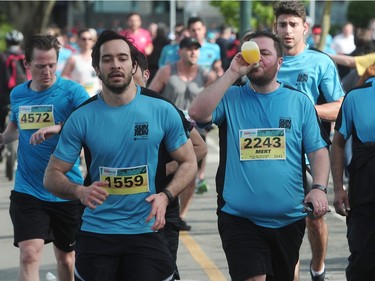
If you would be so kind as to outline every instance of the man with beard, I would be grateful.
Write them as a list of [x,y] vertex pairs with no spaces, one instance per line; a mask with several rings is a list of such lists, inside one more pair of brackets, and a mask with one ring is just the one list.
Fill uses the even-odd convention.
[[[306,95],[277,81],[276,77],[283,61],[282,45],[280,39],[270,32],[254,32],[250,37],[260,48],[261,58],[259,64],[249,65],[239,52],[233,59],[229,68],[222,77],[202,91],[193,102],[189,110],[190,117],[203,126],[213,123],[219,125],[220,147],[220,161],[216,178],[218,197],[218,225],[223,247],[227,258],[230,276],[234,280],[275,280],[292,281],[294,276],[294,269],[299,257],[299,251],[304,234],[305,222],[304,203],[312,203],[314,217],[322,217],[328,210],[328,203],[324,188],[328,183],[329,169],[328,139],[321,135],[320,125],[313,105]],[[303,182],[303,157],[305,151],[308,155],[313,173],[313,188],[305,197]],[[246,74],[249,80],[244,86],[231,86],[235,81]]]
[[[326,54],[316,49],[312,48],[305,43],[304,37],[307,32],[309,27],[306,21],[306,10],[303,1],[282,1],[277,3],[274,9],[275,19],[276,17],[275,28],[276,34],[282,39],[283,49],[285,54],[283,63],[277,77],[279,81],[292,86],[306,94],[314,105],[319,117],[322,121],[323,127],[329,136],[331,132],[331,123],[336,120],[345,93],[342,87],[336,66],[330,57]],[[310,265],[310,272],[312,281],[324,281],[326,271],[324,262],[327,250],[328,236],[328,229],[326,224],[324,218],[311,219],[307,216],[306,221],[308,232],[308,237],[311,247],[312,253],[312,257]],[[306,189],[306,193],[311,189],[311,177],[310,172],[306,173],[307,180]],[[295,281],[298,281],[298,265],[297,267]]]
[[[82,224],[77,236],[77,240],[75,272],[77,280],[173,280],[174,263],[165,238],[159,231],[165,224],[165,216],[166,208],[194,177],[197,170],[196,157],[188,133],[184,128],[182,118],[172,104],[160,98],[160,95],[135,84],[133,76],[137,69],[136,55],[138,51],[128,39],[111,30],[102,32],[93,48],[92,56],[93,66],[103,84],[102,92],[93,97],[71,115],[65,124],[60,136],[60,140],[47,168],[44,179],[46,188],[60,197],[80,200],[86,206],[82,219]],[[87,186],[75,184],[69,181],[64,174],[71,166],[74,159],[78,157],[82,147],[84,148],[88,172],[85,182]],[[173,178],[161,192],[156,192],[158,176],[165,175],[165,166],[159,164],[160,150],[164,147],[179,165]],[[159,171],[161,165],[164,169]]]

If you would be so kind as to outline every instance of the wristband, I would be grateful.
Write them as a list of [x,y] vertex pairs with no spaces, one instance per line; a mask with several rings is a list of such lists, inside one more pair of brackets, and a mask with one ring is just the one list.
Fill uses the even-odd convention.
[[171,203],[174,199],[173,195],[172,194],[169,190],[165,189],[164,188],[161,192],[165,194],[166,194],[166,195],[168,199],[170,205]]
[[327,187],[324,186],[319,184],[313,184],[311,189],[318,189],[326,193],[327,195]]

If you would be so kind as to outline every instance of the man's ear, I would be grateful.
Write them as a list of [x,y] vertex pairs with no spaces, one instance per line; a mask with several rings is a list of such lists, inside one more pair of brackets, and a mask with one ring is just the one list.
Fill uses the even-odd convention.
[[26,60],[25,58],[23,61],[23,65],[26,69],[30,69],[30,65]]
[[137,71],[138,67],[138,62],[136,61],[134,61],[132,68],[132,72],[131,72],[133,76]]
[[278,71],[279,71],[281,66],[283,62],[283,57],[279,57],[278,60]]
[[310,26],[306,21],[304,24],[304,28],[303,35],[309,34],[308,33]]
[[143,77],[146,83],[147,83],[150,77],[150,71],[147,69],[146,69],[143,74]]

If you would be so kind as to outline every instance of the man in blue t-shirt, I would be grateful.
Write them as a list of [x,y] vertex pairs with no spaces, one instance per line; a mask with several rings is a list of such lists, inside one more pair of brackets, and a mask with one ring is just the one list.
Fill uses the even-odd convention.
[[[336,122],[331,155],[332,173],[335,197],[334,198],[334,205],[335,209],[338,214],[346,217],[347,227],[347,237],[350,253],[351,253],[348,259],[349,263],[346,269],[346,277],[348,281],[361,280],[373,280],[375,271],[374,256],[375,241],[374,235],[375,193],[374,184],[375,162],[375,136],[374,132],[375,120],[375,116],[373,108],[375,101],[375,76],[367,79],[363,85],[348,92],[344,100],[338,117]],[[352,136],[353,157],[348,168],[350,175],[349,184],[348,188],[344,188],[343,179],[343,173],[345,165],[345,145]]]
[[207,42],[206,37],[207,28],[203,20],[199,17],[191,17],[188,21],[187,27],[189,31],[191,37],[196,38],[201,45],[199,58],[198,59],[198,64],[207,70],[211,70],[214,66],[214,62],[219,64],[221,69],[221,64],[220,48],[218,44],[214,43]]
[[[137,70],[136,54],[138,50],[128,39],[113,31],[103,31],[99,36],[93,48],[92,55],[93,66],[103,85],[101,92],[89,100],[70,115],[61,133],[59,142],[46,170],[44,180],[46,188],[55,194],[67,199],[79,199],[86,206],[82,218],[82,222],[77,236],[75,273],[77,280],[148,280],[153,281],[172,280],[175,267],[165,236],[158,231],[164,227],[166,209],[195,176],[197,167],[193,146],[184,127],[182,116],[171,103],[161,98],[159,94],[135,84],[133,77]],[[88,172],[84,185],[73,182],[65,175],[79,155],[84,147]],[[165,178],[166,164],[159,159],[165,155],[166,150],[179,164],[173,178],[161,191],[157,189],[161,177]]]
[[[308,31],[308,25],[306,22],[306,10],[303,1],[281,1],[276,4],[274,11],[276,20],[275,27],[276,34],[282,39],[284,53],[284,60],[277,77],[279,81],[289,85],[301,91],[306,94],[314,105],[320,119],[322,120],[324,128],[329,136],[331,132],[331,124],[335,121],[345,93],[342,87],[336,66],[330,57],[326,54],[310,47],[304,42],[304,36]],[[325,266],[324,262],[327,250],[328,236],[328,229],[326,224],[324,218],[314,219],[307,218],[308,237],[311,245],[312,253],[312,257],[310,267],[310,273],[313,281],[323,281],[325,277]],[[299,266],[296,267],[296,280],[298,277],[298,272]],[[311,186],[306,185],[307,191]],[[311,177],[308,173],[306,177]]]
[[[32,80],[19,85],[12,90],[10,98],[11,106],[11,112],[10,121],[4,133],[0,135],[0,146],[18,139],[18,152],[17,156],[18,164],[15,177],[15,183],[10,198],[10,213],[14,230],[14,245],[20,249],[20,267],[18,280],[39,280],[39,266],[41,261],[44,244],[53,242],[57,265],[58,280],[74,281],[74,257],[75,235],[80,222],[81,212],[81,203],[77,200],[68,201],[55,196],[45,189],[43,183],[43,178],[46,167],[59,139],[58,133],[69,115],[85,101],[90,98],[84,88],[77,83],[56,76],[56,70],[60,45],[56,37],[49,35],[32,35],[25,44],[25,66],[31,72]],[[67,170],[66,176],[72,181],[78,184],[83,182],[77,156],[71,169]]]
[[[321,132],[320,123],[313,105],[306,95],[276,80],[277,75],[283,60],[282,44],[279,38],[269,32],[256,32],[251,34],[250,39],[257,43],[261,51],[260,63],[249,65],[239,52],[234,58],[229,68],[222,77],[202,91],[193,102],[189,110],[190,117],[204,127],[213,122],[219,126],[220,146],[220,160],[216,180],[218,196],[218,225],[223,247],[227,257],[230,275],[233,280],[264,280],[272,276],[274,280],[292,281],[294,277],[294,269],[299,257],[299,251],[304,234],[305,224],[304,204],[312,203],[314,217],[322,217],[328,210],[326,190],[329,174],[329,156],[327,147],[330,142]],[[305,196],[303,180],[304,152],[308,155],[313,171],[313,186],[310,192]],[[245,74],[249,80],[244,86],[232,86],[234,82]]]
[[[206,37],[207,28],[202,18],[198,17],[191,17],[188,21],[187,26],[187,30],[190,34],[185,34],[184,37],[191,37],[196,39],[199,43],[201,45],[200,50],[200,54],[198,60],[198,64],[206,70],[209,71],[215,67],[213,66],[218,66],[215,71],[218,70],[217,72],[222,74],[222,65],[220,52],[220,48],[218,44],[214,43],[207,42]],[[159,63],[159,68],[167,64],[170,64],[176,62],[180,59],[179,52],[179,44],[175,44],[167,47],[162,53],[161,57],[163,57]]]

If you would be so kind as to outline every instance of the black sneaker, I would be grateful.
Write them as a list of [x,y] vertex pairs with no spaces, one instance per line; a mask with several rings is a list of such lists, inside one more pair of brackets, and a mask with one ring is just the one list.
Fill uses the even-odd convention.
[[179,223],[179,230],[182,231],[189,231],[191,230],[191,226],[186,223],[186,221],[180,218]]
[[311,280],[314,281],[324,281],[327,279],[325,278],[326,272],[326,268],[324,268],[324,270],[322,274],[315,276],[314,277],[312,272],[311,265],[311,261],[310,264],[310,270]]

